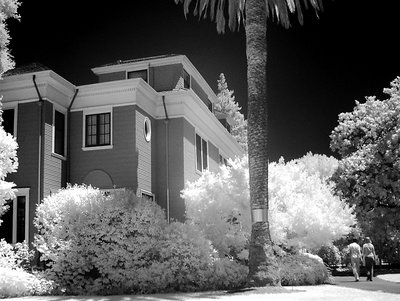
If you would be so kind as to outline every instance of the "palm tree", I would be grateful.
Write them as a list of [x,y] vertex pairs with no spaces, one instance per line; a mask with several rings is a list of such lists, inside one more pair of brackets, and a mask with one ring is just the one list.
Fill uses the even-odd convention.
[[225,12],[228,12],[228,25],[232,31],[236,30],[242,21],[245,27],[246,39],[247,71],[248,91],[248,150],[250,185],[250,195],[252,222],[252,228],[249,252],[249,269],[248,282],[252,286],[278,285],[280,281],[277,265],[273,250],[268,221],[268,161],[267,142],[268,136],[267,119],[268,115],[267,104],[266,80],[267,44],[266,40],[267,24],[267,18],[271,17],[286,28],[290,26],[290,14],[297,12],[298,21],[301,25],[303,21],[302,10],[310,5],[317,12],[322,9],[322,0],[193,0],[173,0],[177,3],[183,3],[185,16],[189,13],[191,2],[195,3],[193,13],[201,18],[210,15],[211,20],[215,20],[218,32],[223,33],[226,25]]

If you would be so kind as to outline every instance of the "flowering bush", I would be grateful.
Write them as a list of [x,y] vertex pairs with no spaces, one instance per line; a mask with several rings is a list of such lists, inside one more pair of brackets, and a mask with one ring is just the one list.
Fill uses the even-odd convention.
[[[271,235],[274,243],[290,247],[312,249],[328,244],[348,233],[355,220],[352,209],[333,194],[332,186],[326,180],[327,176],[334,171],[337,162],[331,158],[309,154],[303,158],[285,163],[282,159],[277,163],[271,163],[269,167],[269,218]],[[231,167],[222,167],[220,173],[205,172],[196,182],[188,183],[182,193],[186,203],[187,215],[191,222],[200,226],[208,238],[219,252],[232,255],[239,254],[246,246],[250,231],[250,210],[247,157],[230,162]]]
[[202,232],[193,225],[177,223],[167,224],[163,210],[153,202],[138,198],[131,192],[115,192],[107,196],[97,189],[83,186],[74,186],[60,191],[44,200],[37,208],[35,223],[39,234],[35,238],[35,244],[48,268],[47,275],[58,284],[59,289],[64,289],[67,293],[82,294],[150,293],[172,291],[188,291],[228,287],[241,283],[242,277],[238,277],[246,268],[232,261],[220,260],[210,241],[204,238]]

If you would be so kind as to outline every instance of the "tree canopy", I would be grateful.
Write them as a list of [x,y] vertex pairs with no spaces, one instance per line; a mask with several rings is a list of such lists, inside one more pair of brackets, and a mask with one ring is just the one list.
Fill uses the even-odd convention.
[[19,19],[19,16],[17,12],[18,8],[20,4],[17,0],[0,0],[0,79],[2,74],[8,70],[12,69],[14,66],[14,62],[8,48],[10,40],[10,36],[7,27],[6,20],[10,18]]
[[[282,159],[278,162],[270,163],[269,189],[270,195],[270,209],[269,213],[271,236],[274,243],[283,246],[296,249],[302,248],[315,249],[332,242],[348,234],[356,222],[352,207],[348,205],[338,197],[334,195],[333,186],[328,180],[338,165],[336,159],[322,155],[314,155],[310,153],[299,159],[286,162]],[[205,172],[197,181],[187,184],[183,194],[186,203],[187,213],[189,220],[199,225],[208,238],[220,253],[232,255],[240,252],[246,248],[250,234],[251,222],[248,213],[250,204],[249,199],[249,174],[247,158],[243,157],[230,162],[230,167],[222,166],[220,173]]]
[[384,100],[379,100],[375,97],[367,97],[364,103],[357,102],[352,112],[343,113],[339,115],[339,123],[331,134],[331,149],[338,152],[341,157],[338,170],[333,177],[339,194],[346,199],[349,204],[356,205],[356,211],[360,226],[366,235],[371,236],[381,256],[391,261],[400,261],[399,255],[400,249],[400,222],[398,215],[400,208],[400,77],[397,77],[384,92],[389,97]]
[[244,115],[240,112],[241,108],[235,100],[234,91],[228,89],[228,85],[226,81],[225,77],[223,73],[221,73],[218,80],[218,95],[217,93],[218,102],[214,104],[215,111],[225,114],[231,118],[233,122],[231,129],[231,134],[237,141],[246,152],[247,150],[247,122],[244,118]]
[[[244,22],[245,16],[245,0],[231,0],[227,1],[223,0],[173,0],[177,3],[183,3],[185,16],[190,12],[190,5],[196,3],[192,13],[200,18],[206,18],[208,14],[212,21],[216,23],[218,32],[223,33],[225,32],[226,22],[232,32],[239,28],[241,22]],[[265,0],[266,4],[266,15],[285,27],[289,27],[291,23],[290,18],[292,14],[297,14],[297,19],[301,25],[303,22],[303,10],[312,7],[316,13],[322,9],[322,0]]]

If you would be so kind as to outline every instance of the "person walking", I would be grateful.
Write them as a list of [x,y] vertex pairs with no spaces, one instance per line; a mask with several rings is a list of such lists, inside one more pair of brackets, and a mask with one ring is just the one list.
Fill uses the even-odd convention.
[[367,281],[372,281],[374,266],[376,256],[375,251],[375,249],[369,237],[366,237],[365,242],[362,249],[364,265],[366,266],[367,272]]
[[357,240],[358,239],[354,238],[352,243],[349,246],[350,256],[351,260],[351,264],[353,272],[354,278],[355,276],[355,281],[359,282],[360,270],[361,252],[361,248],[359,244],[358,245]]

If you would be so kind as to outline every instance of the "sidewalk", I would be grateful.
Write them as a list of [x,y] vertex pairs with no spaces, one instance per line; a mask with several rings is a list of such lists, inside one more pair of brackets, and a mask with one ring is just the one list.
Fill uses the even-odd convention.
[[[353,277],[335,277],[336,285],[330,285],[309,286],[291,287],[269,287],[245,290],[238,292],[219,291],[215,292],[183,293],[145,295],[99,296],[77,296],[79,297],[67,296],[31,297],[16,298],[9,299],[13,301],[74,301],[158,301],[165,300],[176,301],[187,300],[238,301],[244,300],[249,301],[265,300],[272,301],[315,301],[324,300],[329,301],[348,300],[379,301],[396,301],[400,300],[400,284],[393,281],[386,281],[382,279],[389,275],[383,275],[375,277],[373,282],[368,282],[363,279],[359,282],[355,282]],[[400,278],[400,275],[392,275],[389,278],[396,280]]]

